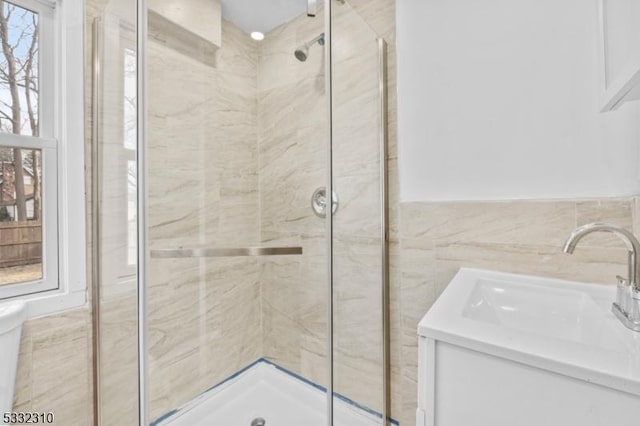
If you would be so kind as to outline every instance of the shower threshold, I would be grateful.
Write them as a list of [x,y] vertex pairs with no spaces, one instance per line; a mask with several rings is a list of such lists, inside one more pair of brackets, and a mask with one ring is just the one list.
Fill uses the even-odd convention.
[[[259,419],[264,421],[264,426],[326,426],[327,400],[325,389],[266,360],[261,359],[189,402],[179,409],[173,410],[153,422],[151,426],[208,426],[213,425],[236,426],[252,426]],[[334,398],[334,424],[341,426],[368,426],[383,425],[381,415],[337,394]]]

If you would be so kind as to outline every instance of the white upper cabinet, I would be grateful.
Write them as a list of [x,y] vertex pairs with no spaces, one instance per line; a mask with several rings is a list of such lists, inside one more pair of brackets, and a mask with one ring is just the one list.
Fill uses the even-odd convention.
[[603,77],[601,81],[602,101],[601,108],[603,112],[617,109],[626,102],[640,99],[640,0],[599,0],[600,47],[602,62]]

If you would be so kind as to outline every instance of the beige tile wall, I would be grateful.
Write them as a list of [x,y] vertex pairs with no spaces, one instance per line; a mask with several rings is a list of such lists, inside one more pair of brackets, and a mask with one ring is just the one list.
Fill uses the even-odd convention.
[[[294,258],[262,258],[263,345],[266,357],[318,383],[326,383],[326,254],[325,221],[315,216],[310,207],[311,193],[326,183],[326,99],[322,48],[316,44],[311,47],[307,61],[301,63],[292,55],[296,47],[315,37],[323,31],[323,16],[312,19],[302,16],[268,33],[260,45],[258,72],[258,103],[260,158],[261,233],[263,243],[302,244],[304,255]],[[382,407],[382,328],[381,305],[380,224],[378,111],[377,34],[349,3],[335,6],[333,13],[334,45],[333,57],[334,90],[334,185],[340,199],[340,207],[334,223],[335,277],[334,362],[336,391],[379,411]]]
[[315,216],[310,207],[310,196],[316,188],[326,183],[326,128],[324,69],[321,47],[316,44],[310,48],[307,62],[299,62],[294,55],[295,48],[323,32],[323,16],[310,19],[303,15],[269,32],[259,46],[258,57],[258,126],[260,189],[260,208],[261,242],[266,245],[294,245],[303,247],[303,256],[264,257],[260,259],[260,273],[263,322],[262,339],[265,357],[282,366],[317,382],[325,383],[326,372],[324,361],[326,350],[326,256],[325,221]]
[[24,326],[19,360],[18,375],[14,400],[14,410],[18,412],[53,412],[55,416],[55,425],[84,426],[91,424],[92,412],[91,369],[90,346],[91,342],[90,329],[90,315],[86,309],[79,309],[28,321]]
[[[206,52],[197,57],[183,55],[167,44],[153,40],[149,45],[148,65],[149,85],[149,235],[151,249],[187,247],[241,247],[255,244],[259,239],[258,153],[256,88],[257,74],[257,45],[249,36],[227,21],[222,21],[222,44],[212,64]],[[155,418],[185,403],[224,378],[262,355],[259,268],[256,258],[152,259],[150,263],[149,312],[149,364],[150,418]],[[179,38],[179,34],[163,34],[167,39]]]

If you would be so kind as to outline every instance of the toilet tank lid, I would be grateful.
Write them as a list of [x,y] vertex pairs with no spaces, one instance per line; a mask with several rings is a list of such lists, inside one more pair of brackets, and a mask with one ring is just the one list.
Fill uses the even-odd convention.
[[26,303],[23,301],[11,301],[13,302],[0,303],[0,334],[4,333],[13,329],[20,327],[26,318]]

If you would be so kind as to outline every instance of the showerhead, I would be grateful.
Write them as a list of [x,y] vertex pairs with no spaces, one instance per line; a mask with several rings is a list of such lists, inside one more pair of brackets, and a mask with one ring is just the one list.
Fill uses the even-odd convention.
[[302,62],[306,61],[306,60],[308,56],[308,45],[304,45],[295,50],[295,56],[298,60]]
[[309,48],[316,43],[322,46],[324,45],[325,41],[324,37],[324,33],[322,33],[310,41],[298,47],[294,52],[295,56],[299,61],[303,62],[307,60],[309,53]]

